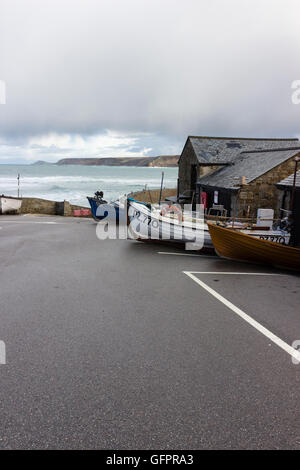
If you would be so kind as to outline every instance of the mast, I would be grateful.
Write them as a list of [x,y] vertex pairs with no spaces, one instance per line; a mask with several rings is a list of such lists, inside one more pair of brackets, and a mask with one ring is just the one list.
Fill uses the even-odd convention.
[[161,185],[160,189],[159,202],[159,206],[161,202],[162,193],[162,191],[164,176],[164,171],[162,171]]

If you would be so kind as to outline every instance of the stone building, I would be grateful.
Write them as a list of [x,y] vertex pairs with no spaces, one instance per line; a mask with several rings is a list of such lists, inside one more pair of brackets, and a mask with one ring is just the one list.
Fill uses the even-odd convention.
[[278,148],[293,147],[300,145],[298,139],[271,139],[249,138],[211,137],[193,136],[189,136],[186,141],[178,163],[179,167],[179,185],[178,187],[179,193],[186,193],[195,194],[198,179],[219,169],[220,167],[229,166],[234,159],[242,152],[254,150],[262,150]]
[[[202,201],[206,201],[207,208],[212,207],[213,203],[223,205],[229,216],[249,217],[256,216],[257,208],[270,208],[274,209],[275,217],[279,217],[278,206],[278,191],[276,184],[284,178],[290,175],[295,170],[295,157],[300,155],[300,142],[298,147],[282,148],[277,148],[265,150],[251,150],[241,152],[228,164],[197,180],[197,194],[199,194]],[[206,197],[203,199],[203,193]]]
[[[286,178],[282,180],[276,185],[279,191],[278,198],[278,212],[282,209],[289,212],[292,208],[293,231],[292,229],[293,241],[295,246],[300,246],[300,170],[296,172],[295,187],[294,186],[294,172],[292,173]],[[292,199],[292,194],[294,191],[293,202]]]

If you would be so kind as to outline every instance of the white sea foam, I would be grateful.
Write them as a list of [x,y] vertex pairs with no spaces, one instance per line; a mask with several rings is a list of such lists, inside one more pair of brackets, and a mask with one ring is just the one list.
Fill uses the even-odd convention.
[[78,166],[34,166],[0,165],[0,194],[17,195],[17,174],[20,173],[20,187],[21,195],[25,197],[37,197],[54,200],[69,200],[71,203],[87,205],[86,195],[92,195],[97,190],[104,190],[106,200],[115,199],[120,195],[143,189],[147,185],[151,189],[160,187],[161,173],[163,170],[165,174],[164,181],[164,187],[176,187],[177,179],[177,168],[131,167],[100,167]]

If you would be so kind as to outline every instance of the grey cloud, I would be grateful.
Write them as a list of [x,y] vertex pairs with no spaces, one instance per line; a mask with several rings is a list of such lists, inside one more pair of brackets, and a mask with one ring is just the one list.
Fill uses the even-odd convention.
[[[6,80],[7,104],[0,107],[0,134],[6,138],[16,142],[31,136],[50,132],[91,135],[110,129],[125,133],[149,132],[149,136],[141,138],[141,144],[160,150],[182,147],[187,134],[218,135],[292,136],[299,133],[300,107],[291,103],[291,82],[300,78],[298,62],[300,40],[298,24],[300,5],[298,1],[238,0],[184,0],[78,0],[2,0],[0,23],[0,79]],[[151,138],[155,145],[148,145]]]

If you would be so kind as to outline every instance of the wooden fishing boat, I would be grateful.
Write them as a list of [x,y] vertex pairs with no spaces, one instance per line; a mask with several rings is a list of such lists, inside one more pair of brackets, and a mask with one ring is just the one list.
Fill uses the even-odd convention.
[[263,264],[267,264],[279,267],[296,270],[300,270],[300,248],[296,248],[279,243],[257,238],[244,233],[214,224],[208,223],[209,232],[216,252],[220,257],[228,259]]
[[0,195],[0,214],[18,214],[20,211],[22,203],[22,198],[16,197]]
[[[183,220],[177,220],[176,214],[167,213],[162,216],[161,206],[142,203],[131,198],[128,198],[128,218],[130,225],[130,232],[133,238],[144,241],[149,240],[158,240],[161,242],[173,244],[183,244],[191,242],[198,242],[199,248],[194,245],[195,250],[215,251],[214,250],[206,219],[197,219],[197,215],[192,212],[183,211]],[[253,237],[264,239],[288,245],[291,234],[283,230],[263,229],[259,227],[249,227],[249,224],[242,223],[238,224],[236,220],[234,228]]]

